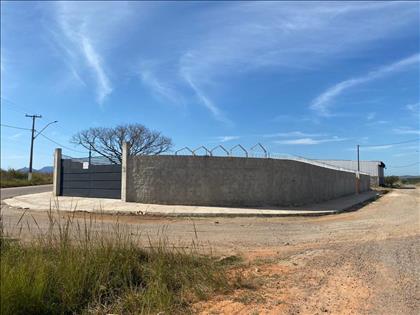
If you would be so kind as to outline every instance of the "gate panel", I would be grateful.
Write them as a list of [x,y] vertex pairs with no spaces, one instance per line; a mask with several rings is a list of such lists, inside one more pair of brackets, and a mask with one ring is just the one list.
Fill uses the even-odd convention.
[[91,163],[87,169],[83,169],[83,163],[70,160],[71,159],[63,159],[61,165],[61,191],[60,195],[65,196],[106,198],[119,199],[121,198],[121,165],[117,164],[107,165],[92,165]]

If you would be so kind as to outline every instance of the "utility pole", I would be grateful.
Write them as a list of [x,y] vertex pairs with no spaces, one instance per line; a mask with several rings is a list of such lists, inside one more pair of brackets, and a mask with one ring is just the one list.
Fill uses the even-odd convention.
[[358,143],[357,148],[357,168],[359,173],[360,171],[360,157],[359,153],[360,149],[360,145]]
[[91,161],[91,157],[92,145],[90,145],[89,150],[89,156],[88,160],[89,166],[90,168]]
[[361,145],[357,144],[357,166],[356,183],[356,193],[358,194],[360,191],[360,153],[360,146]]
[[42,116],[40,115],[30,115],[26,114],[25,116],[29,118],[32,118],[32,128],[31,141],[30,154],[30,158],[28,176],[28,181],[31,181],[32,179],[32,174],[33,156],[33,148],[35,136],[35,122],[36,118],[42,118]]

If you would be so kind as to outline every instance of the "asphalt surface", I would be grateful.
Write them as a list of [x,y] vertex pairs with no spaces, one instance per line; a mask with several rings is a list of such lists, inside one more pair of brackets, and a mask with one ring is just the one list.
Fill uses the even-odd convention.
[[2,187],[0,191],[1,199],[1,200],[10,198],[21,195],[31,194],[45,192],[52,191],[52,184],[48,185],[27,186],[19,187],[3,188]]

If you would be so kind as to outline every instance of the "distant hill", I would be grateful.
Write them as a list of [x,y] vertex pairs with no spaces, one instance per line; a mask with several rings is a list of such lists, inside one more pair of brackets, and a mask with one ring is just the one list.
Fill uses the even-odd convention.
[[38,173],[53,173],[53,166],[46,166],[42,167],[43,168],[37,170]]
[[[37,169],[33,169],[33,172],[36,173],[53,173],[53,167],[51,166],[45,166],[40,169],[36,170]],[[23,167],[25,168],[18,169],[18,171],[26,173],[30,170],[29,169],[28,167]]]

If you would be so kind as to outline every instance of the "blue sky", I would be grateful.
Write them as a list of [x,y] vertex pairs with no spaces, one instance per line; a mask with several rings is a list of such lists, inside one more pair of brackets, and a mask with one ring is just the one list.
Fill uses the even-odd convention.
[[[37,122],[38,129],[54,119],[60,121],[44,131],[47,137],[66,146],[64,154],[75,156],[87,155],[69,143],[70,136],[83,128],[139,122],[172,138],[176,148],[223,145],[229,148],[239,143],[247,147],[262,142],[272,154],[292,154],[309,158],[354,159],[356,144],[382,146],[361,148],[361,159],[382,160],[388,165],[387,174],[419,174],[419,141],[395,145],[390,144],[419,138],[420,87],[420,8],[418,2],[161,2],[154,3],[139,2],[1,2],[1,124],[29,128],[32,123],[25,113],[44,115]],[[30,133],[26,130],[1,127],[1,164],[3,168],[28,166]],[[35,141],[35,168],[51,165],[53,149],[58,146],[42,136]]]

